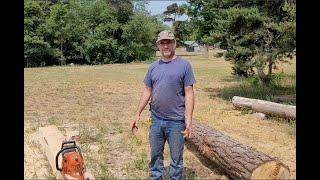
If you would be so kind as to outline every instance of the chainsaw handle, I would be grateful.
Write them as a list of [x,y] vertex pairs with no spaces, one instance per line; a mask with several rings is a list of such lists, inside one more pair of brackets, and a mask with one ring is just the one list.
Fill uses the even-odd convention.
[[63,149],[64,145],[67,144],[71,144],[72,142],[73,146],[76,146],[76,142],[73,140],[69,140],[71,141],[64,141],[61,146],[61,149]]
[[76,148],[80,154],[81,158],[82,156],[81,152],[78,146],[69,146],[71,147],[66,147],[62,149],[57,153],[56,158],[56,169],[60,171],[62,171],[62,168],[59,168],[58,161],[59,155],[63,152],[70,149],[75,149]]

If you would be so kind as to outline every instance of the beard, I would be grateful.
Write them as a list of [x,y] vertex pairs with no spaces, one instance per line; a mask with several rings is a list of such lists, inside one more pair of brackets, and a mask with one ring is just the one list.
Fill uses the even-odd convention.
[[173,51],[164,51],[166,52],[162,52],[163,57],[168,58],[169,58],[173,57],[174,53]]

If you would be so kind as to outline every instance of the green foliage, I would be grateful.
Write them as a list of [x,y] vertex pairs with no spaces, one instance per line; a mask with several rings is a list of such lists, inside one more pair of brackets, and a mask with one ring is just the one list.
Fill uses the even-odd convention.
[[35,2],[31,1],[27,1],[25,2],[24,17],[25,17],[24,22],[24,33],[32,36],[42,22],[43,24],[44,19],[43,18],[44,13],[43,13],[41,8],[39,4]]
[[[176,20],[176,17],[185,14],[186,9],[186,5],[178,6],[177,3],[174,3],[166,7],[166,11],[163,12],[164,17],[163,20],[165,22],[172,22],[172,30],[175,35],[177,30],[178,32],[179,30],[178,34],[180,35],[178,35],[181,39],[181,32],[183,31],[183,27],[179,26],[180,24],[181,26],[182,22]],[[180,30],[177,29],[181,28]]]
[[250,77],[254,75],[254,71],[252,67],[248,65],[247,64],[240,61],[236,61],[235,63],[234,61],[234,66],[232,68],[232,74],[235,75],[246,77]]
[[[242,76],[248,77],[254,74],[253,68],[257,69],[259,79],[260,83],[265,85],[271,82],[272,71],[278,61],[282,61],[287,57],[291,57],[295,54],[296,40],[296,29],[295,1],[255,1],[211,0],[190,0],[187,13],[191,18],[191,23],[196,27],[193,32],[195,33],[196,40],[211,45],[220,42],[222,48],[226,49],[226,58],[234,63],[233,73]],[[266,75],[263,71],[266,67],[268,71]]]
[[71,63],[81,64],[89,62],[85,59],[85,50],[84,43],[88,37],[89,28],[88,23],[84,17],[85,17],[85,12],[86,12],[84,7],[77,3],[70,3],[69,8],[69,9],[66,14],[66,18],[67,22],[65,28],[65,32],[64,37],[66,40],[64,43],[64,51],[63,51],[65,58],[66,56],[67,63]]
[[24,40],[24,57],[25,55],[24,62],[26,67],[32,67],[50,65],[54,64],[54,60],[53,58],[55,55],[54,49],[46,42],[40,37],[36,36],[33,36],[25,35]]
[[46,5],[45,3],[41,4],[35,1],[25,1],[24,6],[24,44],[24,63],[26,67],[30,67],[50,65],[55,64],[54,60],[56,53],[49,43],[44,40],[44,35],[38,30],[45,21],[45,12]]
[[191,25],[188,21],[176,21],[175,24],[176,29],[175,31],[175,35],[176,39],[178,42],[185,41],[195,40],[194,36],[193,38],[192,35],[192,31],[193,27]]
[[110,7],[113,13],[113,16],[115,16],[117,20],[120,24],[124,24],[128,22],[132,16],[133,14],[133,4],[131,0],[120,0],[122,1],[116,0],[106,0],[107,2],[108,7]]
[[86,8],[86,12],[84,22],[87,26],[87,32],[88,30],[87,38],[84,42],[84,48],[85,56],[87,60],[90,64],[99,64],[112,63],[116,61],[118,51],[117,49],[118,43],[117,39],[114,38],[114,34],[118,28],[119,24],[116,19],[116,17],[112,15],[112,11],[109,7],[108,4],[103,1],[98,1],[88,5]]
[[123,53],[127,62],[130,62],[136,59],[142,61],[147,60],[154,55],[156,36],[157,32],[156,25],[156,19],[146,16],[142,13],[137,13],[133,16],[132,20],[123,27],[124,32],[123,34],[123,38],[127,40],[126,41],[125,45],[123,48]]
[[130,0],[122,1],[107,0],[89,1],[69,1],[66,3],[62,1],[53,2],[49,1],[26,0],[24,12],[25,16],[24,24],[25,28],[25,66],[28,67],[58,64],[64,65],[69,63],[84,64],[124,63],[137,60],[142,61],[148,60],[154,56],[156,48],[155,43],[156,34],[165,28],[157,18],[148,14],[143,8],[144,3],[140,3],[142,8],[138,11],[133,11],[133,5]]
[[[278,88],[282,86],[283,86],[283,82],[282,82],[285,78],[289,78],[283,73],[273,73],[270,77],[270,83],[268,85],[269,87]],[[259,77],[257,76],[251,76],[251,77],[247,79],[247,82],[252,86],[260,86]]]
[[60,3],[56,3],[50,7],[50,12],[49,17],[41,28],[43,29],[41,29],[45,36],[45,40],[49,42],[49,43],[58,53],[60,55],[59,60],[61,64],[65,64],[64,47],[65,44],[67,40],[66,36],[67,32],[66,26],[67,22],[67,17],[68,5],[66,4]]
[[[296,86],[279,84],[279,86],[264,86],[260,85],[258,76],[252,76],[254,77],[250,77],[244,81],[241,85],[228,88],[221,89],[216,95],[211,96],[211,97],[215,97],[216,96],[222,98],[226,100],[230,100],[235,96],[240,96],[250,98],[265,100],[269,101],[273,101],[273,97],[277,96],[288,95],[293,95],[297,92],[295,87]],[[295,100],[291,101],[293,102],[286,102],[295,105]]]

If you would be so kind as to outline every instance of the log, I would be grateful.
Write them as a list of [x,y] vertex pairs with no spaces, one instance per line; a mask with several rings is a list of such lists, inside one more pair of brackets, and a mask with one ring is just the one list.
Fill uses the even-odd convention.
[[285,118],[296,119],[296,106],[290,105],[286,105],[268,101],[256,99],[247,98],[243,97],[235,96],[232,99],[232,101],[233,105],[238,108],[249,108],[256,112],[258,112],[274,116],[284,117]]
[[[57,179],[76,179],[72,177],[64,174],[57,170],[56,167],[55,161],[56,155],[61,149],[61,147],[62,141],[66,139],[61,133],[56,126],[52,125],[48,126],[39,128],[39,138],[42,149],[44,151],[47,158],[52,169],[53,173]],[[90,179],[90,180],[95,178],[94,177],[91,172],[87,169],[86,168],[86,172],[84,174],[85,178]],[[61,155],[59,158],[59,162],[63,161],[62,160]],[[76,142],[79,147],[81,147],[78,142]]]
[[270,102],[260,102],[258,103],[254,103],[252,106],[252,110],[256,112],[259,112],[275,116],[285,117],[284,118],[296,119],[296,107],[291,105],[286,105]]
[[185,144],[188,150],[195,154],[204,165],[207,166],[211,164],[219,170],[219,171],[224,173],[233,179],[289,179],[290,171],[287,165],[284,164],[279,160],[245,145],[240,143],[235,140],[212,128],[208,128],[193,120],[192,133],[191,138],[186,138],[186,142]]
[[257,102],[262,101],[262,100],[247,98],[238,96],[234,96],[232,99],[232,102],[235,107],[240,108],[250,108],[251,110],[253,103]]
[[294,102],[296,101],[296,97],[292,95],[284,95],[280,96],[276,96],[272,97],[272,101],[279,103],[282,102]]

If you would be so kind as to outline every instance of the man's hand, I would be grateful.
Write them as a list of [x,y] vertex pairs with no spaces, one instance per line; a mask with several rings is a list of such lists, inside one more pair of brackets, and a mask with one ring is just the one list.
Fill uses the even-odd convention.
[[131,124],[131,130],[133,133],[135,129],[138,130],[138,123],[140,119],[140,116],[138,115],[137,114],[134,118],[133,122]]
[[191,138],[192,130],[192,126],[191,122],[187,122],[186,125],[186,129],[185,130],[181,132],[184,136],[183,135],[184,139],[186,137]]
[[184,132],[183,130],[184,137],[188,137],[189,138],[191,137],[192,127],[192,117],[194,105],[194,98],[193,85],[190,85],[185,87],[185,116],[186,128]]

